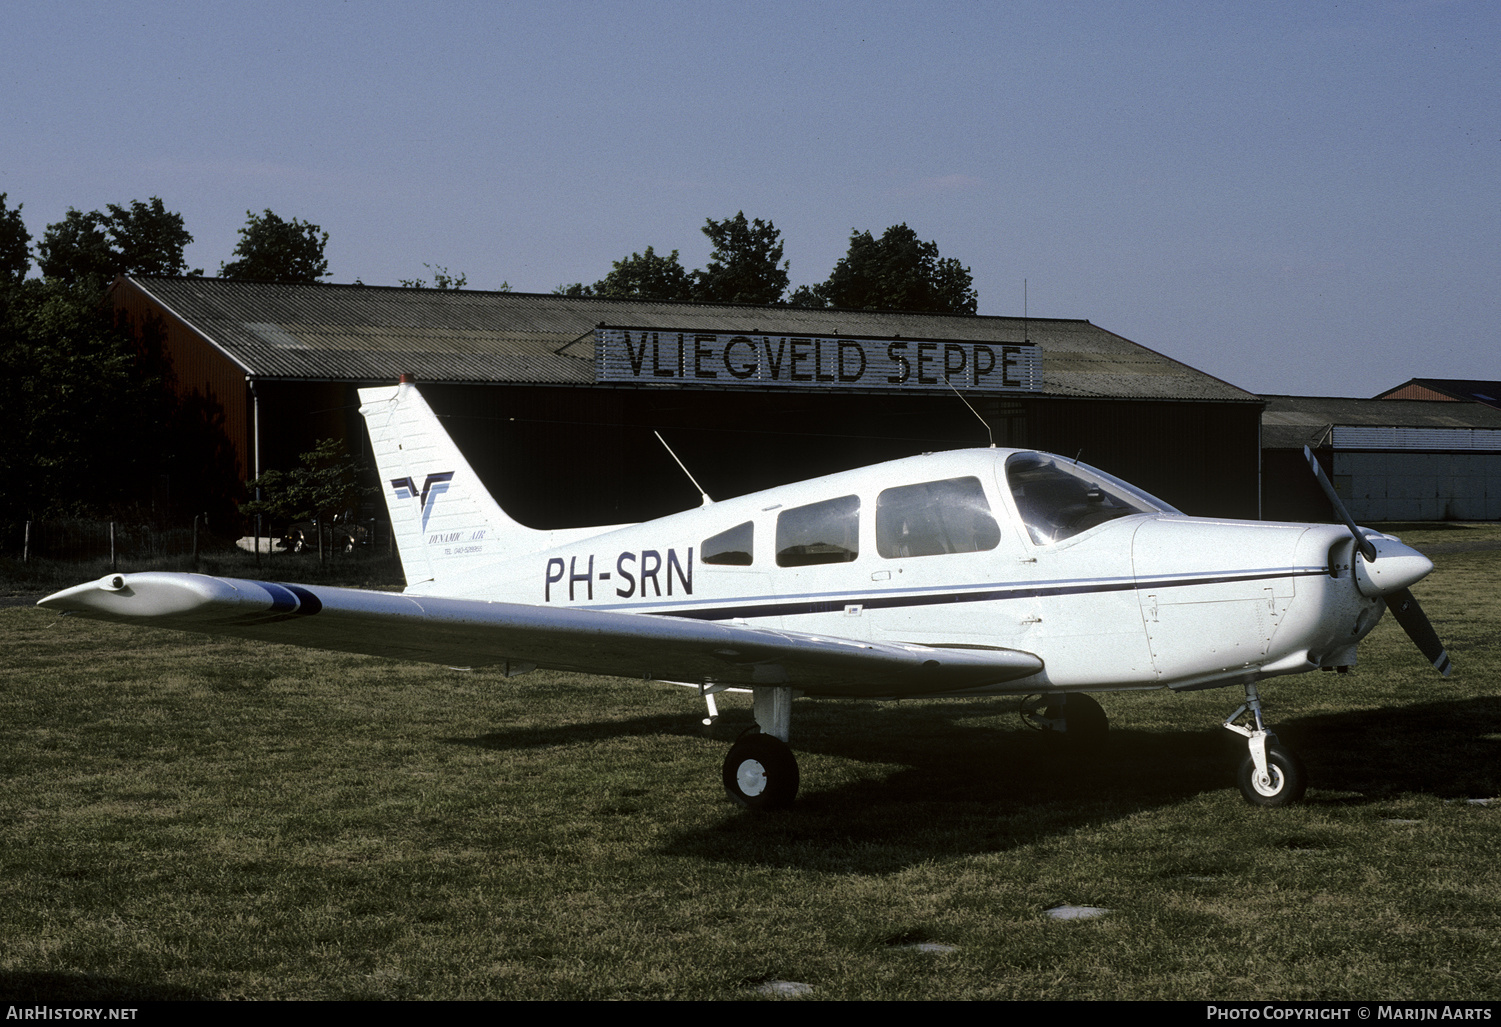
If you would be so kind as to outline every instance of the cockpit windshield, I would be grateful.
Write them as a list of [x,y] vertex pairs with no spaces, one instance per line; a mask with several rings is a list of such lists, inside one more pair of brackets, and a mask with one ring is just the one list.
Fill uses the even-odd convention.
[[1172,507],[1132,486],[1090,466],[1069,461],[1045,453],[1019,453],[1010,457],[1006,464],[1006,477],[1019,512],[1034,543],[1044,545],[1064,540],[1105,522],[1134,514],[1163,512],[1177,513]]

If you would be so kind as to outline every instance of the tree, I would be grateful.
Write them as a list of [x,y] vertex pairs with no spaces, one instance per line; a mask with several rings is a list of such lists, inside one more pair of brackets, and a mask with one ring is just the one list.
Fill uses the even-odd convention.
[[241,238],[233,253],[240,259],[221,265],[220,277],[278,283],[313,283],[328,275],[328,264],[323,251],[330,235],[316,225],[298,220],[284,221],[267,208],[261,216],[247,211],[248,223],[239,232]]
[[47,280],[71,285],[82,282],[102,283],[110,280],[116,263],[105,229],[104,215],[97,211],[85,213],[70,207],[63,221],[48,225],[37,248],[39,269]]
[[29,244],[31,239],[20,213],[22,205],[18,204],[14,210],[7,210],[5,203],[7,194],[0,192],[0,287],[17,284],[23,280],[30,266]]
[[819,287],[805,285],[801,285],[789,295],[787,302],[789,306],[805,308],[822,309],[829,306],[828,302],[819,294]]
[[[467,283],[467,275],[461,272],[456,277],[450,273],[448,268],[425,263],[422,265],[434,274],[434,282],[431,288],[441,291],[450,291],[462,289]],[[398,280],[400,286],[404,288],[421,289],[429,288],[425,281],[421,278],[410,280]],[[503,283],[502,291],[509,291],[509,287]]]
[[188,271],[184,256],[184,248],[193,242],[193,236],[185,230],[182,214],[166,211],[160,198],[152,197],[149,202],[132,201],[129,210],[112,204],[107,206],[106,226],[119,263],[117,273],[135,275],[180,276],[185,275],[202,276],[202,269]]
[[628,257],[613,263],[612,272],[593,286],[592,294],[605,297],[669,300],[689,300],[693,294],[693,280],[682,266],[676,249],[666,259],[656,255],[653,248],[648,246],[643,254],[633,253]]
[[681,265],[677,249],[666,258],[659,257],[649,245],[644,254],[635,253],[612,264],[612,270],[605,278],[590,285],[578,282],[553,289],[553,295],[576,297],[595,297],[672,300],[689,300],[693,298],[693,277]]
[[[321,525],[329,523],[334,515],[356,510],[361,500],[377,491],[374,487],[360,485],[362,467],[347,451],[342,442],[331,438],[319,440],[312,450],[300,454],[300,465],[288,471],[270,469],[245,485],[256,495],[255,499],[241,505],[241,512],[247,516],[266,515],[272,522],[287,525],[300,521],[316,521]],[[322,552],[321,529],[318,549]]]
[[67,284],[85,282],[106,283],[118,275],[203,275],[201,268],[188,272],[184,257],[184,248],[194,240],[179,213],[166,211],[161,198],[153,196],[149,202],[133,201],[128,209],[111,203],[104,214],[98,211],[82,212],[71,207],[63,221],[49,225],[38,245],[38,265],[45,278]]
[[768,305],[780,302],[789,282],[788,263],[782,262],[783,250],[779,232],[771,222],[748,221],[742,211],[722,221],[707,220],[702,230],[714,245],[708,267],[690,273],[682,267],[677,249],[664,258],[656,254],[652,246],[613,263],[610,274],[590,286],[580,282],[555,288],[554,295],[736,303]]
[[[16,211],[6,211],[0,194],[0,375],[12,389],[0,407],[0,477],[0,519],[57,515],[181,518],[219,502],[224,510],[240,486],[224,429],[223,410],[198,393],[181,400],[174,395],[172,368],[163,351],[165,327],[160,323],[135,325],[109,306],[104,287],[115,274],[182,274],[184,247],[192,241],[178,214],[166,211],[160,198],[86,213],[70,208],[64,220],[49,227],[38,248],[44,279],[25,279],[27,235]],[[163,481],[172,481],[175,507],[161,505]]]
[[173,400],[161,372],[142,360],[129,333],[116,322],[97,283],[76,284],[30,279],[0,289],[0,374],[7,383],[7,400],[0,404],[0,480],[0,519],[53,515],[88,515],[120,511],[147,501],[159,461],[175,442],[168,435]]
[[969,269],[952,258],[940,258],[936,242],[922,242],[905,223],[888,228],[878,241],[868,232],[852,231],[848,254],[839,260],[827,281],[800,295],[840,308],[941,312],[975,314],[978,300]]
[[708,218],[702,230],[714,245],[709,264],[703,270],[694,272],[692,298],[697,301],[771,305],[780,300],[789,283],[788,262],[782,262],[783,250],[779,232],[772,223],[757,219],[749,223],[741,210],[735,217],[718,222]]

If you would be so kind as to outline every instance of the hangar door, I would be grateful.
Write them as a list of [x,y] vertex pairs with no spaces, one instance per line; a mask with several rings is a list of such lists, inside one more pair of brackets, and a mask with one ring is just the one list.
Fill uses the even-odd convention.
[[1501,520],[1501,453],[1336,451],[1333,455],[1333,481],[1358,522],[1401,520]]

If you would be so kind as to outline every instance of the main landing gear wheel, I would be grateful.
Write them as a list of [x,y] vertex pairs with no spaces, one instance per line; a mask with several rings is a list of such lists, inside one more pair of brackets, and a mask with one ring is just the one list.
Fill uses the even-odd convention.
[[1265,776],[1257,774],[1254,758],[1248,754],[1241,763],[1238,774],[1238,785],[1245,799],[1254,805],[1274,807],[1286,806],[1298,802],[1303,796],[1307,785],[1306,772],[1296,754],[1275,743],[1266,744],[1267,771]]
[[1046,696],[1047,705],[1039,714],[1024,708],[1023,717],[1032,725],[1057,735],[1060,741],[1071,750],[1079,753],[1098,752],[1104,748],[1108,740],[1108,718],[1098,702],[1084,692]]
[[756,811],[783,808],[791,804],[799,788],[799,771],[795,757],[788,745],[772,735],[752,731],[744,735],[731,747],[723,766],[723,783],[731,799],[740,805]]

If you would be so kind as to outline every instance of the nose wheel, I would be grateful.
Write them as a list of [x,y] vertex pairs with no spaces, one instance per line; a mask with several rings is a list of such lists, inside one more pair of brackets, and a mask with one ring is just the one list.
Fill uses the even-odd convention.
[[1273,742],[1265,747],[1265,771],[1259,770],[1255,758],[1249,754],[1242,761],[1238,774],[1238,785],[1245,799],[1255,805],[1270,806],[1288,805],[1300,801],[1306,788],[1306,775],[1301,763],[1295,754]]
[[[1301,801],[1307,786],[1306,772],[1297,756],[1279,743],[1275,734],[1264,728],[1259,697],[1254,684],[1246,684],[1247,701],[1224,722],[1224,727],[1247,738],[1249,752],[1240,765],[1237,776],[1237,782],[1244,798],[1253,805],[1276,807],[1289,805]],[[1251,715],[1251,727],[1234,723],[1247,712]]]

